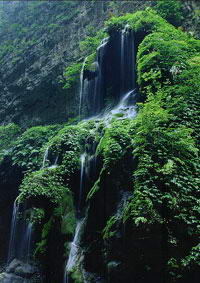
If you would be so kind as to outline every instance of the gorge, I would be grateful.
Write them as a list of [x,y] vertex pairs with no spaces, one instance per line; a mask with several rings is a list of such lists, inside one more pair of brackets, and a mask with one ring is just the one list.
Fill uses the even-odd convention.
[[[199,277],[200,253],[199,237],[200,233],[199,177],[200,73],[200,45],[198,25],[200,6],[197,2],[167,1],[82,1],[32,1],[5,3],[1,11],[2,16],[0,50],[0,61],[2,65],[1,84],[0,137],[0,283],[36,282],[53,283],[108,283],[140,283],[153,282],[157,283],[186,282],[198,283]],[[6,38],[4,27],[9,23],[11,15],[15,15],[16,25],[11,27]],[[15,33],[24,40],[24,46],[19,46]],[[28,35],[34,36],[36,42],[27,43]],[[11,40],[17,51],[8,46]],[[44,39],[43,32],[49,36]]]

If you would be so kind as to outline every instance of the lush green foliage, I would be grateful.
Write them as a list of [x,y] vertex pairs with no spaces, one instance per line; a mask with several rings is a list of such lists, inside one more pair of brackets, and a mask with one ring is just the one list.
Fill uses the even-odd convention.
[[65,80],[64,81],[64,88],[69,89],[76,83],[77,83],[80,75],[81,67],[82,69],[82,64],[80,63],[74,63],[72,64],[66,68],[65,72],[64,73]]
[[183,5],[181,1],[177,0],[172,1],[166,0],[159,0],[161,1],[157,1],[156,6],[154,7],[155,9],[161,17],[165,19],[169,22],[176,26],[179,26],[181,23],[183,19]]
[[[102,30],[101,30],[94,34],[91,30],[92,36],[87,36],[84,40],[80,42],[80,49],[81,53],[85,58],[87,55],[87,60],[86,62],[85,69],[91,69],[92,67],[92,63],[94,63],[96,58],[96,50],[100,43],[102,39],[106,37],[106,33]],[[78,62],[79,63],[73,63],[67,67],[64,73],[64,78],[63,82],[64,84],[64,88],[69,89],[76,85],[76,83],[78,83],[82,66],[83,62],[82,63]]]
[[[109,33],[119,30],[128,23],[131,29],[144,38],[139,45],[137,57],[138,81],[141,90],[147,99],[144,105],[139,105],[140,110],[136,119],[128,123],[125,131],[125,124],[122,129],[129,137],[134,159],[137,163],[136,169],[133,173],[133,182],[134,194],[129,204],[124,211],[124,222],[132,220],[133,229],[143,231],[143,235],[154,233],[155,226],[166,231],[166,244],[170,251],[168,255],[168,274],[170,282],[176,282],[188,272],[192,272],[199,264],[199,257],[198,238],[200,225],[199,221],[200,215],[198,198],[200,181],[199,175],[200,171],[199,162],[199,128],[200,124],[199,115],[199,96],[200,92],[199,81],[200,77],[199,60],[200,53],[199,46],[200,42],[191,38],[187,35],[171,26],[150,9],[135,14],[111,19],[107,24]],[[114,237],[116,216],[114,215],[108,221],[104,231],[104,238]],[[101,143],[105,149],[108,143]],[[185,237],[191,243],[187,246]],[[183,246],[187,247],[183,252]],[[187,265],[187,271],[183,270]]]
[[[68,237],[74,232],[75,217],[74,206],[72,193],[77,192],[77,180],[80,176],[80,156],[82,152],[89,151],[94,144],[98,144],[96,149],[97,171],[98,175],[90,188],[87,199],[95,209],[106,194],[111,204],[107,209],[109,213],[104,220],[106,224],[98,230],[98,240],[108,242],[116,237],[120,225],[128,223],[131,240],[136,240],[139,233],[141,243],[146,243],[146,239],[150,237],[154,241],[164,236],[162,244],[168,251],[162,263],[166,270],[169,282],[176,282],[190,272],[196,269],[199,264],[199,248],[200,220],[199,202],[200,168],[199,164],[200,88],[199,84],[200,76],[200,42],[196,40],[169,24],[151,9],[111,19],[107,23],[107,29],[110,34],[121,29],[127,24],[138,35],[141,40],[138,47],[137,62],[137,70],[139,87],[146,101],[138,105],[139,110],[136,119],[113,119],[108,128],[100,121],[83,121],[76,125],[67,125],[57,132],[57,127],[37,127],[27,130],[16,142],[12,157],[15,164],[27,169],[39,169],[44,151],[48,148],[49,166],[57,157],[57,168],[44,168],[26,175],[21,186],[19,200],[27,203],[34,207],[33,221],[43,225],[40,242],[35,253],[40,254],[45,253],[48,242],[48,236],[54,220],[59,218],[60,224],[60,231]],[[91,54],[85,67],[90,68],[94,57],[94,52],[100,39],[97,35],[95,39],[88,38],[80,45]],[[81,64],[77,63],[67,69],[67,87],[71,87],[78,78]],[[122,192],[127,192],[131,195],[127,200],[128,205],[121,205],[121,211],[113,203],[118,202]],[[43,224],[47,206],[52,212]],[[145,254],[140,257],[142,267],[145,260]],[[156,7],[163,10],[164,1]],[[153,269],[152,262],[148,262],[149,270]],[[169,17],[167,9],[165,17]]]
[[[180,36],[180,30],[177,30],[170,24],[164,19],[157,14],[153,9],[149,8],[148,8],[144,11],[137,11],[136,13],[132,14],[126,14],[125,16],[119,17],[114,17],[107,21],[106,24],[106,28],[108,33],[110,34],[115,31],[117,30],[121,30],[122,29],[128,24],[131,29],[141,38],[143,38],[150,33],[155,32],[170,33],[171,35],[172,36],[178,40]],[[182,33],[181,36],[184,36],[184,33]]]
[[52,126],[41,126],[33,127],[28,129],[15,141],[13,149],[11,155],[13,162],[13,164],[16,164],[24,169],[28,170],[26,169],[32,170],[37,169],[42,166],[43,154],[42,146],[52,137],[53,137],[60,127],[61,126],[56,125]]
[[95,52],[100,43],[102,39],[106,37],[107,35],[103,30],[99,30],[96,34],[91,36],[87,36],[84,40],[80,42],[80,49],[84,54],[89,55]]
[[63,183],[62,177],[58,174],[56,169],[44,169],[39,171],[38,171],[28,174],[24,179],[20,189],[21,192],[19,197],[19,201],[22,202],[26,200],[32,199],[41,200],[46,199],[51,203],[55,204],[59,204],[64,196],[64,192],[68,190]]
[[5,153],[9,151],[12,147],[15,142],[16,138],[19,136],[20,132],[20,128],[16,125],[12,123],[5,126],[0,126],[0,161],[1,159]]
[[111,125],[111,127],[107,128],[104,135],[99,144],[97,150],[98,154],[102,154],[104,159],[104,166],[108,168],[114,166],[116,162],[117,162],[124,156],[126,151],[128,150],[131,145],[131,141],[130,137],[128,133],[128,129],[127,125],[129,124],[129,121],[127,121],[115,120]]

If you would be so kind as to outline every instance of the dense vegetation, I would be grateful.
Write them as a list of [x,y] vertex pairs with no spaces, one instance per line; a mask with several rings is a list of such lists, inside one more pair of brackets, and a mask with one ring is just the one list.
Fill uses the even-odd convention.
[[[200,169],[199,161],[200,91],[200,41],[175,26],[179,26],[183,18],[182,7],[178,1],[169,7],[169,1],[160,1],[154,9],[148,9],[119,17],[113,17],[105,23],[105,30],[94,34],[80,43],[83,54],[89,56],[86,62],[86,69],[90,68],[96,56],[95,50],[104,36],[112,35],[128,25],[128,29],[133,31],[137,40],[137,81],[142,103],[138,103],[138,113],[135,119],[113,117],[108,127],[104,120],[90,120],[51,126],[41,126],[30,128],[23,132],[15,123],[0,127],[0,158],[1,166],[9,157],[11,170],[16,165],[24,174],[19,190],[18,202],[27,204],[27,210],[33,211],[27,215],[35,225],[36,241],[34,252],[34,260],[39,261],[45,268],[52,267],[57,271],[58,277],[51,271],[46,280],[57,280],[61,277],[59,267],[69,254],[69,243],[72,239],[78,214],[81,160],[81,153],[94,151],[92,157],[95,161],[95,171],[89,172],[88,183],[81,204],[87,216],[86,230],[82,241],[85,246],[85,267],[92,272],[103,274],[106,268],[109,274],[109,280],[116,282],[115,272],[121,282],[131,279],[136,282],[187,282],[192,278],[193,282],[197,282],[200,257],[199,235],[200,231],[200,205],[199,201]],[[70,65],[66,70],[65,88],[73,88],[79,77],[82,65],[80,62]],[[83,282],[79,264],[72,272],[74,282]],[[53,258],[54,252],[56,257],[60,257],[58,264],[52,261],[48,262],[48,258]],[[127,197],[121,205],[120,198],[125,192]],[[35,2],[31,9],[40,4]],[[103,205],[106,211],[101,212]],[[45,152],[49,152],[45,160]],[[171,18],[176,12],[176,17]]]

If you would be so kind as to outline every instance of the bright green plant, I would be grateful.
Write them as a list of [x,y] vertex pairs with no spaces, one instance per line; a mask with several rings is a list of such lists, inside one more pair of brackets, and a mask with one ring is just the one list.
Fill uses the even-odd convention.
[[166,19],[166,20],[176,26],[179,26],[183,20],[183,5],[181,1],[177,0],[172,1],[166,0],[160,0],[159,2],[158,0],[154,8],[162,18]]
[[5,153],[9,151],[13,146],[17,137],[19,136],[21,131],[19,126],[15,124],[12,123],[5,126],[0,126],[0,161],[1,159]]

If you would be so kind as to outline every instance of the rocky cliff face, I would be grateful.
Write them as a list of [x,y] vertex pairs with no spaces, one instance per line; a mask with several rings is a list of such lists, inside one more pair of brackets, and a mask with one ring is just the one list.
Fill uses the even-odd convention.
[[81,55],[79,47],[79,42],[85,38],[89,33],[91,29],[98,30],[102,27],[104,21],[111,15],[122,13],[126,11],[132,12],[144,5],[142,1],[127,2],[125,1],[117,3],[100,1],[69,1],[31,2],[21,1],[17,3],[2,4],[1,9],[2,19],[0,32],[1,36],[0,45],[0,61],[1,65],[0,82],[1,89],[0,98],[0,123],[7,123],[13,121],[24,126],[55,123],[66,121],[68,117],[73,117],[77,115],[76,98],[76,92],[70,93],[69,91],[63,90],[62,77],[65,67],[76,60],[80,59]]

